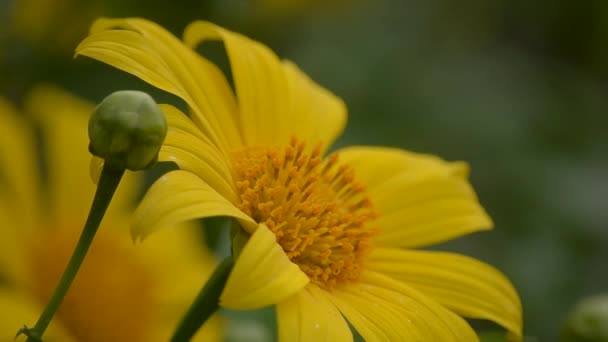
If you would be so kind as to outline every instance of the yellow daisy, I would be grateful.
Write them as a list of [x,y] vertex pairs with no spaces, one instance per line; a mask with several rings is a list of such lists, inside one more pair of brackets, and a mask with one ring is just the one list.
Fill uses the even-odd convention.
[[[33,129],[15,111],[7,101],[0,99],[0,235],[0,341],[10,341],[24,324],[33,325],[54,289],[81,232],[95,189],[90,179],[87,128],[88,114],[92,113],[93,106],[55,88],[41,87],[34,91],[27,102],[26,109],[40,125],[44,139],[47,188],[42,187]],[[214,259],[200,248],[193,226],[165,230],[168,234],[156,237],[142,246],[134,247],[127,231],[131,207],[139,188],[139,174],[134,174],[124,179],[84,263],[71,289],[44,337],[46,341],[167,341],[205,277],[213,270]],[[219,320],[215,320],[197,336],[201,341],[220,340]]]
[[[160,158],[177,162],[181,170],[167,173],[153,185],[136,211],[132,233],[140,239],[164,226],[196,218],[227,215],[236,218],[244,231],[234,239],[237,260],[220,299],[222,306],[234,309],[250,309],[276,304],[280,341],[352,341],[348,321],[368,341],[474,341],[479,339],[462,316],[490,320],[506,328],[514,339],[522,339],[521,304],[512,284],[499,271],[475,259],[451,253],[418,249],[493,226],[467,179],[467,164],[446,162],[436,157],[382,147],[348,147],[326,156],[329,147],[346,125],[346,108],[342,101],[304,75],[292,62],[282,61],[266,46],[208,22],[197,21],[187,26],[182,42],[157,25],[142,19],[100,19],[93,24],[90,34],[77,48],[77,52],[124,70],[161,89],[178,96],[189,106],[189,117],[170,105],[163,106],[170,128]],[[230,61],[232,80],[228,80],[218,67],[194,51],[200,43],[222,41]]]

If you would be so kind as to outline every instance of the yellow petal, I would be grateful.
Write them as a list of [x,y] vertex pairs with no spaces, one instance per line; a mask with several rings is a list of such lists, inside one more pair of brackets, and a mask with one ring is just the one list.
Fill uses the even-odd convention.
[[193,48],[207,40],[223,40],[230,61],[238,102],[241,128],[245,143],[249,145],[260,144],[288,144],[293,135],[314,144],[321,140],[325,146],[330,145],[342,130],[346,120],[346,109],[342,101],[328,91],[316,84],[289,62],[283,62],[266,46],[239,34],[225,29],[208,22],[198,21],[188,26],[184,35],[184,42]]
[[0,240],[0,278],[12,286],[24,286],[28,280],[28,264],[26,259],[27,247],[26,237],[35,228],[25,226],[19,217],[8,203],[13,199],[6,197],[4,193],[0,193],[0,236],[3,236]]
[[77,226],[86,219],[95,188],[89,176],[89,164],[91,156],[88,151],[88,117],[93,110],[94,106],[54,87],[46,86],[40,86],[33,90],[27,98],[25,104],[26,112],[36,118],[41,123],[48,169],[49,202],[55,219]]
[[320,289],[315,284],[310,284],[300,292],[277,305],[277,320],[279,337],[279,341],[289,341],[300,342],[313,341],[338,342],[342,341],[349,342],[353,341],[352,334],[346,322],[334,304],[330,301],[320,292],[325,291]]
[[293,116],[292,126],[293,134],[313,144],[320,142],[322,145],[322,152],[332,145],[333,143],[344,130],[347,120],[347,108],[343,101],[326,89],[317,84],[306,75],[294,64],[286,60],[283,64],[287,77],[289,89],[289,111]]
[[366,271],[358,284],[349,284],[332,292],[329,297],[363,337],[367,341],[478,341],[477,336],[466,321],[413,289],[390,278],[374,272]]
[[519,298],[515,290],[507,278],[494,268],[472,258],[456,254],[441,252],[413,251],[383,248],[373,250],[367,265],[371,269],[382,273],[408,284],[452,310],[467,317],[491,320],[502,326],[520,339],[522,332],[522,310]]
[[111,19],[101,18],[94,23],[89,37],[82,41],[76,50],[76,54],[90,57],[111,65],[134,75],[154,86],[180,97],[193,109],[193,119],[205,135],[209,137],[214,144],[223,151],[242,144],[236,120],[236,104],[227,81],[217,67],[194,52],[163,28],[147,20],[135,18],[125,19]]
[[192,47],[206,40],[223,40],[229,57],[238,101],[242,131],[246,144],[271,144],[279,142],[287,142],[289,137],[288,124],[290,117],[287,111],[286,92],[287,83],[279,60],[273,52],[265,46],[236,33],[227,30],[207,22],[197,21],[187,27],[184,34],[184,42]]
[[394,148],[371,146],[352,146],[337,151],[340,156],[340,160],[354,167],[357,173],[357,178],[363,180],[371,188],[381,185],[388,179],[398,176],[408,176],[410,182],[414,182],[419,179],[423,179],[435,175],[452,176],[464,178],[468,175],[468,166],[462,162],[447,162],[433,155],[415,153],[400,149]]
[[6,204],[11,206],[11,212],[22,218],[24,229],[32,228],[40,213],[39,202],[40,180],[38,172],[39,168],[36,163],[35,142],[33,131],[26,125],[25,121],[20,119],[13,106],[7,101],[0,97],[0,182],[3,191],[0,195],[10,198]]
[[179,170],[167,173],[157,180],[148,191],[133,215],[132,234],[135,239],[142,239],[151,233],[161,228],[170,226],[193,219],[216,216],[230,216],[236,218],[244,228],[253,231],[256,226],[252,219],[238,209],[197,176],[189,172]]
[[476,231],[490,229],[493,223],[479,203],[474,191],[466,178],[467,166],[463,163],[449,163],[433,156],[417,154],[397,149],[374,147],[352,147],[338,151],[342,161],[354,168],[356,178],[367,186],[367,192],[380,216],[375,222],[382,232],[377,238],[377,243],[384,246],[417,247],[426,246],[446,241]]
[[[17,331],[25,325],[33,327],[43,308],[36,300],[17,291],[0,286],[0,341],[14,341]],[[60,324],[60,319],[56,318],[51,323],[44,336],[45,340],[52,341],[60,341],[71,342],[76,340],[70,337],[66,330]],[[22,335],[17,341],[25,341],[26,337]]]
[[220,305],[227,308],[242,310],[259,308],[279,303],[301,291],[309,282],[308,278],[299,268],[296,264],[292,263],[277,242],[275,235],[262,223],[255,231],[244,246],[235,263],[220,299]]
[[183,113],[174,107],[167,105],[161,105],[168,124],[168,132],[160,152],[159,159],[165,161],[173,161],[182,169],[196,174],[220,194],[232,202],[236,201],[237,196],[233,186],[232,174],[228,165],[228,160],[196,127]]

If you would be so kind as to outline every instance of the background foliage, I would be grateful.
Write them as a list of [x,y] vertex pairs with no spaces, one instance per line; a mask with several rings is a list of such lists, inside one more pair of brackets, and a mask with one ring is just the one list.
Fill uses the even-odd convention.
[[[41,82],[54,83],[96,102],[115,89],[138,88],[154,93],[160,101],[174,101],[169,95],[160,94],[132,77],[85,58],[72,59],[74,47],[84,37],[92,20],[100,16],[140,16],[156,21],[179,36],[186,24],[196,19],[207,19],[261,41],[272,47],[282,57],[292,59],[314,79],[343,98],[350,108],[349,126],[337,145],[361,144],[388,145],[440,155],[448,159],[469,161],[472,167],[472,181],[485,207],[495,220],[496,230],[460,239],[439,248],[464,252],[496,265],[511,278],[523,299],[526,334],[541,341],[555,341],[567,312],[580,297],[608,290],[608,274],[606,270],[608,231],[608,50],[605,46],[608,35],[608,1],[452,1],[438,0],[416,1],[229,0],[154,2],[139,0],[31,0],[1,1],[0,6],[0,93],[19,104],[29,88]],[[237,323],[249,324],[251,319],[272,322],[272,312],[265,311],[252,315],[235,315]],[[222,48],[210,46],[208,54],[222,60]],[[487,323],[478,323],[478,329],[494,329]]]

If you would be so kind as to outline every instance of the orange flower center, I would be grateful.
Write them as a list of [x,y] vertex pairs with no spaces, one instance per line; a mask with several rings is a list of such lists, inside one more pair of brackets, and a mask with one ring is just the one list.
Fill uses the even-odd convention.
[[[58,322],[78,341],[147,341],[149,337],[148,332],[154,328],[155,319],[152,317],[156,303],[154,298],[152,273],[148,266],[128,246],[129,240],[122,244],[118,236],[107,231],[110,227],[101,228],[77,276],[54,319]],[[29,264],[32,274],[32,291],[42,306],[46,304],[60,277],[75,246],[79,233],[78,229],[48,229],[43,233],[37,234],[36,241],[32,243]]]
[[289,258],[316,284],[329,290],[339,283],[357,280],[360,275],[362,261],[370,246],[370,237],[377,233],[368,224],[376,215],[361,183],[356,182],[353,171],[349,166],[338,164],[338,155],[334,154],[325,160],[321,158],[320,145],[307,153],[305,143],[293,139],[291,144],[285,148],[263,147],[251,147],[235,153],[236,183],[240,198],[239,208],[259,223],[264,223],[275,235],[279,243]]

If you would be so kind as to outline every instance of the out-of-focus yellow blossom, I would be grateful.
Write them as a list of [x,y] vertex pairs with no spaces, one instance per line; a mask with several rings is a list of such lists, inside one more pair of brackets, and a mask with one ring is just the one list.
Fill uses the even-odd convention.
[[[158,25],[142,19],[100,19],[93,25],[90,35],[78,48],[76,53],[92,57],[135,75],[157,87],[182,98],[189,107],[190,117],[170,105],[162,106],[170,127],[159,159],[175,161],[182,170],[167,173],[153,185],[136,211],[133,232],[140,239],[169,224],[210,216],[232,216],[239,221],[243,230],[236,240],[245,242],[236,246],[237,260],[221,297],[221,305],[233,309],[251,309],[276,304],[280,341],[353,341],[347,319],[367,341],[477,341],[477,335],[463,317],[492,320],[509,331],[514,340],[522,339],[522,311],[518,295],[508,279],[494,268],[475,259],[453,253],[417,250],[470,233],[491,228],[493,223],[479,203],[467,179],[468,165],[392,148],[370,147],[348,147],[326,156],[326,151],[343,129],[347,118],[344,102],[312,81],[290,61],[281,61],[268,47],[208,22],[195,22],[186,28],[182,42]],[[230,62],[234,88],[217,66],[192,50],[203,42],[219,40],[224,43]]]
[[[34,131],[9,103],[0,99],[0,236],[0,341],[12,341],[17,330],[25,324],[33,325],[58,281],[78,239],[96,188],[90,180],[87,128],[88,115],[93,109],[92,105],[52,87],[39,87],[27,100],[26,109],[40,125],[44,150],[44,164],[39,162]],[[142,341],[167,341],[201,284],[213,269],[214,259],[201,248],[193,226],[165,230],[168,234],[160,235],[140,246],[134,246],[127,232],[131,205],[136,198],[141,179],[139,174],[130,174],[123,180],[77,277],[45,336],[45,341]],[[220,340],[220,320],[216,317],[196,338],[201,341]],[[47,182],[41,182],[40,169],[45,171]]]

